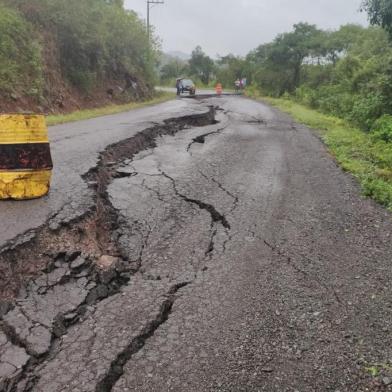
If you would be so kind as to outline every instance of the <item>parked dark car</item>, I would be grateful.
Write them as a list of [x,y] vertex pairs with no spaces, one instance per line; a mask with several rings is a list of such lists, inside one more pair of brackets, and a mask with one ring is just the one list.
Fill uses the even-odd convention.
[[195,85],[192,80],[188,79],[182,79],[181,82],[181,91],[182,93],[189,92],[190,95],[195,95],[196,93],[196,89]]

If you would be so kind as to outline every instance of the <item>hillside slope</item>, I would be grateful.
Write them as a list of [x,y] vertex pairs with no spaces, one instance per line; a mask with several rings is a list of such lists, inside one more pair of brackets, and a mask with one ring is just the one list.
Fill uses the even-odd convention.
[[121,103],[148,98],[151,94],[154,75],[155,46],[149,44],[145,25],[134,12],[125,10],[121,0],[0,0],[0,111],[19,111],[30,110],[38,112],[66,112],[82,108],[99,106],[110,103]]

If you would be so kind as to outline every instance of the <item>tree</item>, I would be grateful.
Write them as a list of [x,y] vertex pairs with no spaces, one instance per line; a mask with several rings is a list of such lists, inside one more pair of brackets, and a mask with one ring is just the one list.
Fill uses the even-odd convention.
[[326,33],[324,45],[325,45],[325,53],[327,60],[331,62],[335,65],[339,59],[343,56],[363,37],[366,32],[365,28],[359,25],[350,24],[343,26],[341,26],[339,30]]
[[166,64],[161,67],[160,73],[161,79],[164,83],[176,78],[180,77],[185,73],[187,66],[186,62],[185,62],[180,59],[176,58],[171,58]]
[[105,1],[109,4],[112,4],[117,6],[121,8],[125,7],[124,6],[124,0],[107,0]]
[[[322,42],[325,35],[322,31],[316,28],[316,26],[305,23],[294,24],[294,31],[280,35],[271,43],[262,45],[252,54],[253,58],[263,70],[258,73],[265,82],[269,78],[269,88],[273,89],[275,94],[280,95],[286,92],[294,92],[299,85],[301,80],[301,68],[306,58],[317,57],[323,56],[323,49]],[[277,78],[270,84],[271,78]],[[266,80],[265,74],[269,75]]]
[[217,65],[216,76],[219,81],[226,87],[232,88],[236,79],[246,77],[249,83],[251,81],[250,76],[249,63],[244,59],[238,56],[232,54],[222,57],[217,61]]
[[[0,35],[2,43],[8,35],[13,36],[8,45],[14,50],[15,65],[4,66],[4,79],[13,80],[5,73],[22,68],[23,63],[31,72],[22,73],[17,71],[18,80],[24,80],[26,75],[49,70],[57,73],[56,82],[60,78],[76,87],[80,92],[89,93],[95,88],[106,89],[106,85],[110,86],[122,84],[125,90],[122,100],[134,95],[140,96],[149,94],[153,91],[150,87],[155,81],[155,62],[157,55],[157,44],[154,39],[148,40],[145,23],[135,12],[127,10],[123,7],[123,0],[0,0],[0,4],[17,13],[21,20],[22,25],[30,26],[27,33],[20,29],[18,24],[6,14],[3,19],[10,19],[11,25],[7,27],[8,33],[2,30]],[[52,89],[49,78],[44,78],[46,95]],[[10,64],[6,54],[0,53],[0,62],[6,61]],[[25,60],[26,56],[35,57],[29,62]],[[129,88],[136,85],[139,92],[135,93],[135,88]],[[26,90],[36,91],[36,87]],[[0,82],[0,89],[4,83]]]
[[212,75],[214,71],[214,61],[210,57],[205,54],[200,46],[197,46],[193,52],[190,60],[189,61],[189,65],[191,74],[199,78],[205,85],[209,84]]
[[305,59],[308,57],[317,55],[321,50],[320,40],[322,33],[315,25],[310,25],[306,23],[301,23],[294,25],[294,32],[284,34],[277,38],[276,45],[271,52],[270,57],[275,64],[286,67],[287,69],[292,68],[292,76],[290,84],[287,89],[290,92],[294,91],[299,85],[301,74],[301,67]]
[[62,72],[69,81],[83,90],[89,90],[105,79],[114,80],[123,79],[125,74],[131,74],[134,78],[152,82],[154,75],[155,50],[154,41],[149,43],[144,22],[134,12],[123,9],[123,0],[2,0],[17,8],[27,19],[36,25],[39,31],[46,31],[53,36],[60,53]]
[[362,4],[362,9],[368,13],[370,22],[371,24],[380,26],[386,29],[391,37],[392,38],[392,0],[364,0]]

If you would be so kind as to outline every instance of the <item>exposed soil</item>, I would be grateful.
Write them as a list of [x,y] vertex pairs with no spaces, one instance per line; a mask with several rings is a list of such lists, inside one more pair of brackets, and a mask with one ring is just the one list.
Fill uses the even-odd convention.
[[[11,391],[155,392],[178,391],[197,392],[295,392],[341,392],[392,391],[391,351],[389,341],[391,330],[391,214],[361,196],[356,181],[340,170],[319,141],[304,127],[293,124],[291,119],[263,105],[247,100],[229,99],[220,105],[227,109],[221,119],[226,128],[212,127],[173,134],[186,127],[213,123],[213,110],[203,118],[191,116],[156,125],[127,140],[108,147],[101,155],[97,167],[83,177],[96,194],[96,206],[81,219],[48,234],[46,240],[54,244],[59,232],[70,245],[64,252],[60,246],[43,273],[35,271],[29,284],[23,284],[15,304],[4,312],[0,328],[0,357],[10,377],[0,386],[0,390]],[[44,253],[32,239],[14,249],[4,249],[3,254],[32,262]],[[83,231],[85,248],[80,247],[74,226]],[[156,144],[154,140],[161,135],[175,135]],[[15,371],[6,367],[11,356]],[[134,158],[137,151],[154,148]]]
[[[23,378],[25,374],[34,374],[34,368],[48,356],[57,339],[66,333],[67,329],[82,317],[86,308],[117,292],[140,267],[140,260],[129,260],[117,241],[121,231],[121,218],[111,204],[107,194],[107,188],[113,179],[124,176],[120,169],[124,160],[130,161],[139,152],[156,146],[156,138],[165,135],[172,135],[188,127],[204,126],[215,122],[215,110],[212,106],[208,112],[171,119],[140,132],[133,137],[107,147],[101,155],[97,166],[89,171],[83,178],[95,192],[95,207],[78,220],[65,224],[55,231],[47,225],[36,232],[26,234],[26,241],[4,248],[0,253],[0,273],[3,278],[0,287],[0,324],[9,341],[16,347],[24,349],[30,357],[22,372],[18,372],[4,383],[0,379],[0,389],[12,390]],[[50,307],[52,303],[58,301],[60,297],[72,292],[76,293],[76,301],[58,306],[48,326],[34,327],[37,322],[32,315],[41,311],[38,304],[36,309],[26,308],[15,299],[27,299],[26,303],[34,303],[35,296],[39,295]],[[166,319],[174,300],[174,294],[181,287],[176,287],[162,308],[161,321],[152,324],[146,331],[146,339],[153,329]],[[102,381],[100,390],[109,390],[107,385],[113,384],[120,374],[115,372]],[[18,324],[20,317],[26,317],[27,338],[22,338]],[[29,376],[26,391],[34,386],[34,377]],[[131,345],[139,348],[142,343],[143,337]],[[116,368],[120,366],[120,358]]]
[[[42,97],[37,97],[29,96],[23,89],[15,91],[11,94],[6,94],[0,95],[0,112],[29,112],[49,114],[64,113],[68,113],[76,110],[97,108],[113,104],[122,104],[137,101],[141,101],[152,97],[154,93],[153,89],[145,84],[145,82],[132,75],[124,75],[123,79],[113,80],[101,80],[99,84],[89,92],[86,92],[77,85],[73,85],[65,78],[61,69],[59,48],[57,47],[53,35],[44,33],[42,39],[44,43],[43,48],[44,68],[43,73],[44,85]],[[136,82],[135,87],[131,85],[130,80]]]
[[13,98],[4,96],[0,96],[0,112],[28,112],[49,114],[68,113],[79,110],[86,109],[92,109],[115,104],[123,104],[136,101],[142,101],[151,97],[153,93],[151,89],[147,89],[136,94],[130,95],[124,88],[124,84],[120,81],[107,81],[101,86],[96,88],[87,94],[66,83],[54,73],[48,76],[46,91],[47,94],[41,102],[34,98],[17,93],[13,94]]
[[[121,251],[115,241],[115,233],[119,226],[117,213],[112,207],[107,197],[106,190],[112,179],[121,175],[116,170],[123,160],[130,159],[140,151],[154,147],[156,138],[162,135],[173,135],[186,127],[203,126],[214,123],[215,110],[212,106],[208,113],[182,117],[167,120],[163,123],[147,129],[130,138],[110,146],[102,154],[98,166],[85,175],[85,179],[96,192],[96,204],[93,211],[86,211],[84,216],[77,221],[71,221],[54,231],[48,226],[43,227],[36,232],[26,233],[24,243],[6,246],[0,253],[0,274],[2,278],[0,282],[0,301],[9,301],[15,297],[24,283],[44,271],[51,270],[53,264],[59,257],[77,252],[93,260],[97,259],[102,255],[121,256]],[[8,308],[3,303],[3,309]]]

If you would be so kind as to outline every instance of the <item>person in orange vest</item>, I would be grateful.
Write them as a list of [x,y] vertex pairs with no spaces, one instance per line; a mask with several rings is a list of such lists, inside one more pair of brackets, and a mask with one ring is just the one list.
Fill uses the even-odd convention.
[[222,85],[221,83],[217,83],[216,88],[216,93],[217,95],[221,95],[222,93]]

